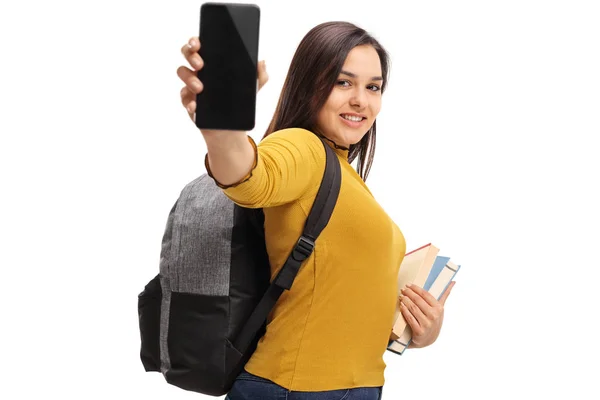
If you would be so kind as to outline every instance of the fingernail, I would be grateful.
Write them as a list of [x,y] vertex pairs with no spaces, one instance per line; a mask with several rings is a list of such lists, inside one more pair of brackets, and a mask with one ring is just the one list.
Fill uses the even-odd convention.
[[194,44],[194,42],[191,38],[187,45],[189,47],[187,48],[192,48]]
[[413,284],[409,283],[405,286],[408,288],[412,287],[412,285]]

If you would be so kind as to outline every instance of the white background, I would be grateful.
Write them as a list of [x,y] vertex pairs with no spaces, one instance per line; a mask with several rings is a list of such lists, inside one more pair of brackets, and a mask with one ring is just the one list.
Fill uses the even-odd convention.
[[[259,140],[268,125],[295,48],[308,29],[327,20],[347,20],[362,26],[380,40],[392,56],[391,76],[379,120],[377,156],[368,183],[378,199],[404,232],[409,250],[431,241],[462,267],[446,307],[446,318],[440,339],[427,349],[409,350],[402,358],[388,352],[384,400],[408,398],[445,399],[597,398],[598,346],[599,213],[600,55],[600,11],[596,1],[370,1],[261,1],[260,59],[266,59],[271,80],[258,96],[257,128],[250,135]],[[160,245],[168,211],[186,183],[203,173],[204,142],[180,104],[176,68],[184,62],[179,50],[198,30],[200,1],[105,1],[97,2],[35,1],[5,2],[0,6],[1,260],[0,398],[7,399],[187,399],[210,398],[169,386],[159,374],[144,372],[139,357],[137,295],[158,270]]]

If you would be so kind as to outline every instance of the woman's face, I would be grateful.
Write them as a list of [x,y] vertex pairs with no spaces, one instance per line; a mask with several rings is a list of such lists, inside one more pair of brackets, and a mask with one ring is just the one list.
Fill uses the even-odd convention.
[[372,126],[381,108],[381,89],[383,81],[380,59],[375,49],[367,44],[356,47],[349,52],[337,81],[326,102],[318,114],[317,121],[317,128],[321,134],[341,146],[348,147],[359,142]]

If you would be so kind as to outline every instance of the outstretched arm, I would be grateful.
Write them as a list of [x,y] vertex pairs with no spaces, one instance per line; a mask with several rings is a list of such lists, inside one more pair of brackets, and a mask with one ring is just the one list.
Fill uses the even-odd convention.
[[[245,131],[201,130],[206,143],[208,152],[208,163],[215,179],[223,185],[229,185],[237,182],[249,173],[255,162],[255,151],[249,142]],[[190,66],[180,66],[177,70],[177,75],[186,84],[181,91],[182,102],[193,122],[196,109],[196,95],[203,91],[203,83],[198,79],[197,72],[204,67],[204,60],[198,55],[201,44],[198,37],[192,37],[187,44],[182,47],[181,51]],[[259,90],[268,80],[265,63],[261,61],[258,65],[257,73],[258,85]]]

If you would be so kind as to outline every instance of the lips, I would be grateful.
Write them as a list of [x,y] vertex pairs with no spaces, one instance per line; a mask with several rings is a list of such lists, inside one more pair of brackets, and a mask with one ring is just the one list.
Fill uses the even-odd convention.
[[343,113],[339,115],[341,116],[340,117],[344,118],[344,116],[347,116],[357,118],[361,118],[362,120],[366,119],[366,116],[362,114],[350,113]]
[[[359,121],[355,121],[349,120],[340,115],[340,118],[343,123],[352,128],[358,128],[362,126],[365,123],[366,119],[365,117],[359,116],[364,119]],[[347,115],[353,115],[351,114],[344,114]]]

